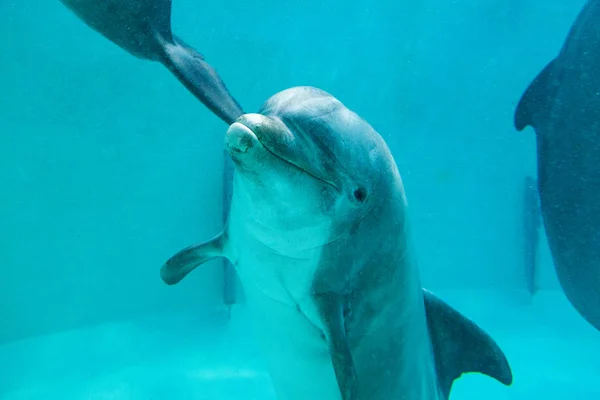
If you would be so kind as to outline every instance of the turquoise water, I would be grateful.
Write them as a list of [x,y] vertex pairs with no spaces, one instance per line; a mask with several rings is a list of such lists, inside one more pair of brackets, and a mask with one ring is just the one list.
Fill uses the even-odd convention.
[[[2,400],[46,399],[125,400],[199,399],[222,400],[239,399],[274,400],[275,396],[259,350],[248,330],[252,323],[243,306],[235,306],[229,320],[225,310],[160,314],[124,322],[116,322],[10,343],[0,347],[0,361],[4,372],[0,379]],[[582,321],[563,298],[552,291],[541,291],[533,302],[517,292],[447,290],[437,293],[476,321],[496,339],[510,360],[515,378],[512,387],[505,387],[484,376],[472,374],[465,375],[455,383],[451,398],[473,400],[484,398],[489,400],[562,399],[566,398],[595,399],[600,395],[600,389],[595,384],[600,373],[597,357],[600,346],[596,331]]]
[[[274,398],[259,352],[245,328],[250,322],[242,305],[235,305],[229,320],[222,308],[223,273],[220,263],[209,263],[174,288],[165,286],[157,272],[164,261],[181,248],[212,236],[221,229],[223,138],[226,126],[207,110],[161,65],[136,59],[88,28],[57,1],[4,1],[0,2],[0,258],[3,262],[0,283],[0,399],[185,399]],[[524,176],[535,176],[535,139],[532,131],[516,132],[512,125],[513,108],[530,81],[558,51],[583,1],[555,0],[543,3],[531,0],[383,1],[317,1],[289,2],[233,0],[213,5],[189,0],[173,0],[173,30],[205,55],[246,110],[255,111],[269,96],[290,86],[313,85],[332,93],[368,121],[380,132],[393,152],[406,186],[422,283],[484,327],[501,345],[513,367],[514,385],[507,388],[485,377],[466,376],[456,384],[453,399],[598,398],[600,336],[571,309],[559,288],[543,234],[540,239],[537,279],[540,291],[532,297],[527,292],[522,203]]]

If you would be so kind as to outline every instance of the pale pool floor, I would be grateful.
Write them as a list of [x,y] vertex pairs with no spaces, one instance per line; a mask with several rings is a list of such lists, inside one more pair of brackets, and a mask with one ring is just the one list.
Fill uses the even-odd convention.
[[[166,400],[190,399],[220,400],[239,399],[275,400],[274,395],[258,349],[249,330],[250,321],[243,306],[235,306],[228,322],[225,311],[193,315],[158,316],[135,321],[114,323],[6,344],[0,347],[0,400]],[[497,340],[509,358],[514,374],[514,385],[508,388],[486,377],[471,374],[463,377],[455,384],[450,400],[600,399],[600,334],[589,326],[573,311],[560,292],[541,292],[532,300],[522,293],[438,291],[438,295],[483,327]]]

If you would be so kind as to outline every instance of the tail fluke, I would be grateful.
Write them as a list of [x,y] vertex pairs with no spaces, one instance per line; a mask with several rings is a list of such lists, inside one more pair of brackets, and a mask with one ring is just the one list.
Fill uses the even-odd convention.
[[207,63],[202,55],[173,35],[174,44],[167,44],[165,50],[165,58],[164,63],[167,67],[183,84],[186,88],[217,116],[230,126],[239,117],[243,114],[242,108],[229,92],[222,80],[213,67]]

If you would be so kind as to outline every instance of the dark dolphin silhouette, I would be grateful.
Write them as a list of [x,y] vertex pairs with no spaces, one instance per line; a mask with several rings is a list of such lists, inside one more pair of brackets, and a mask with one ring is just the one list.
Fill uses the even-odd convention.
[[59,0],[90,27],[120,47],[136,57],[160,62],[172,72],[188,90],[216,115],[229,125],[243,114],[243,110],[230,93],[212,66],[205,62],[204,57],[173,34],[171,30],[171,0]]
[[547,65],[526,90],[519,102],[514,119],[516,129],[520,131],[529,125],[533,127],[537,136],[538,186],[543,220],[558,278],[566,296],[579,313],[596,329],[600,331],[600,0],[590,0],[584,6],[572,27],[558,56]]

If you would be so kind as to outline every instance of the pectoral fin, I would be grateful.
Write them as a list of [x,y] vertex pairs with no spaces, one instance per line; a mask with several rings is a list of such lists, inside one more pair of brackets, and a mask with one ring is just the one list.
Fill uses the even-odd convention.
[[198,266],[216,257],[223,256],[224,233],[221,233],[212,239],[206,242],[188,247],[180,251],[170,258],[161,268],[161,277],[166,284],[172,285],[177,283]]
[[328,342],[329,350],[341,396],[343,400],[358,400],[358,384],[356,375],[356,371],[349,345],[346,336],[344,318],[344,308],[342,296],[332,292],[316,294],[314,297],[323,322],[326,338]]
[[428,291],[423,291],[429,331],[434,352],[439,385],[442,392],[447,399],[454,381],[459,378],[462,374],[470,372],[478,372],[489,376],[506,385],[511,385],[513,377],[510,366],[502,350],[492,338],[473,322]]

